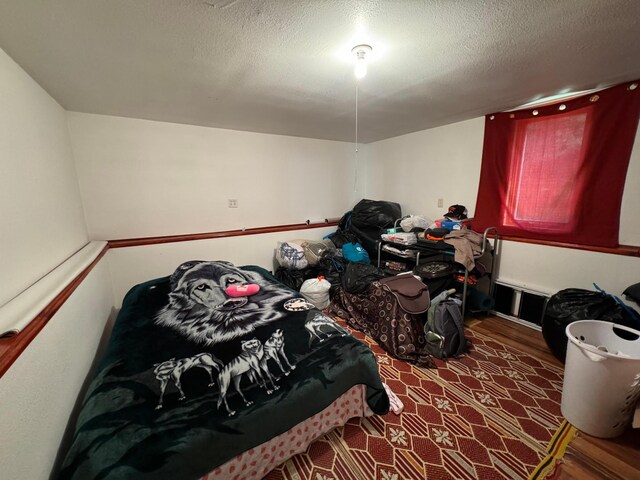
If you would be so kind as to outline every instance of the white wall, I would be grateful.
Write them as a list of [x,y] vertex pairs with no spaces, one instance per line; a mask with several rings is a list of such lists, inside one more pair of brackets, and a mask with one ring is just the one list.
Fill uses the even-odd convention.
[[121,305],[122,299],[129,289],[135,285],[151,279],[169,275],[183,262],[190,260],[226,260],[238,265],[258,265],[272,272],[274,251],[278,241],[297,239],[319,239],[331,232],[335,231],[335,227],[322,228],[254,235],[152,245],[112,249],[107,254],[113,280],[114,295],[117,307]]
[[112,293],[107,262],[103,260],[98,264],[0,380],[0,477],[4,479],[44,479],[49,478],[69,420],[81,399],[78,395],[83,388],[94,359],[108,335],[114,314]]
[[499,271],[499,278],[507,283],[514,284],[552,294],[564,288],[574,287],[594,290],[593,282],[610,293],[620,295],[625,288],[640,281],[640,258],[555,247],[515,242],[503,241]]
[[[66,114],[63,108],[0,49],[0,287],[0,306],[4,305],[83,247],[88,239],[70,142]],[[102,262],[92,272],[3,376],[0,383],[0,477],[16,479],[49,477],[77,398],[96,354],[96,350],[113,308],[113,295],[107,262]]]
[[0,305],[4,304],[77,251],[88,241],[69,139],[65,110],[0,49],[0,286]]
[[[450,204],[461,204],[466,206],[470,212],[474,212],[479,179],[484,129],[484,119],[477,118],[471,120],[393,138],[370,144],[367,193],[372,197],[400,202],[405,214],[409,213],[425,215],[431,219],[441,218]],[[437,200],[443,198],[443,207],[438,207]]]
[[[406,135],[370,144],[370,161],[367,179],[368,196],[397,201],[403,206],[403,213],[423,214],[433,219],[440,218],[451,204],[462,204],[468,207],[470,217],[474,213],[479,181],[484,131],[484,117]],[[505,241],[503,242],[499,277],[505,281],[549,292],[570,287],[591,288],[594,281],[611,293],[619,294],[628,286],[639,281],[640,258]],[[637,209],[640,204],[640,132],[634,146],[626,182],[621,214],[620,244],[640,245],[640,216]],[[444,208],[437,208],[437,198],[444,198]]]
[[[350,143],[253,133],[107,116],[68,112],[68,120],[90,237],[94,239],[108,239],[191,233],[302,222],[340,216],[351,207],[358,195],[353,191],[355,150]],[[238,199],[239,208],[228,209],[227,199]]]

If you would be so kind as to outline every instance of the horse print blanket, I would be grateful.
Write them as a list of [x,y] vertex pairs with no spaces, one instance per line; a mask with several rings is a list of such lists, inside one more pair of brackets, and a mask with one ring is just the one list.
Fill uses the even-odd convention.
[[336,323],[259,267],[238,268],[227,262],[192,261],[180,265],[173,275],[144,283],[132,288],[125,298],[104,357],[83,401],[72,441],[59,475],[61,479],[113,479],[196,480],[235,456],[284,432],[330,405],[336,398],[358,384],[367,385],[367,402],[374,413],[385,414],[389,407],[389,400],[381,382],[375,357],[368,347],[350,335]]

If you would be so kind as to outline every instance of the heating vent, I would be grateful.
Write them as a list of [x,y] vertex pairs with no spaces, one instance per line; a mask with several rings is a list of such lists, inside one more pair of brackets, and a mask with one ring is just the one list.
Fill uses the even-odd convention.
[[499,316],[518,321],[531,325],[541,326],[542,321],[547,302],[549,298],[548,294],[518,286],[499,282],[495,282],[494,294],[495,304],[493,312]]

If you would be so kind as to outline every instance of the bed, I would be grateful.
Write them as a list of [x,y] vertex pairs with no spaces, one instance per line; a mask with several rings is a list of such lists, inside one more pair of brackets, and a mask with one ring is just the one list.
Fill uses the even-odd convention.
[[236,267],[227,262],[192,261],[181,264],[172,275],[135,286],[126,295],[104,357],[82,403],[73,438],[59,474],[60,479],[165,479],[232,478],[241,472],[240,478],[260,478],[269,470],[305,448],[311,441],[352,417],[388,413],[389,399],[380,378],[376,361],[370,349],[333,321],[259,267]]

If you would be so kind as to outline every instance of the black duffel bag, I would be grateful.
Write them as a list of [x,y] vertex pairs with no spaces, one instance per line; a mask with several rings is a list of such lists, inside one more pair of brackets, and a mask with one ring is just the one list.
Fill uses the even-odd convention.
[[396,220],[402,217],[401,208],[399,204],[394,202],[363,199],[353,208],[351,216],[351,224],[356,227],[363,228],[388,228],[393,227]]
[[542,334],[553,355],[564,363],[566,355],[567,345],[566,327],[571,323],[580,320],[603,320],[638,329],[637,321],[629,310],[621,305],[614,297],[603,291],[594,291],[571,288],[562,290],[550,297],[546,307],[545,313],[542,323]]
[[342,278],[342,285],[344,290],[350,293],[355,294],[363,293],[368,289],[372,282],[379,280],[385,276],[381,270],[373,265],[364,263],[356,263],[350,262],[347,265]]

